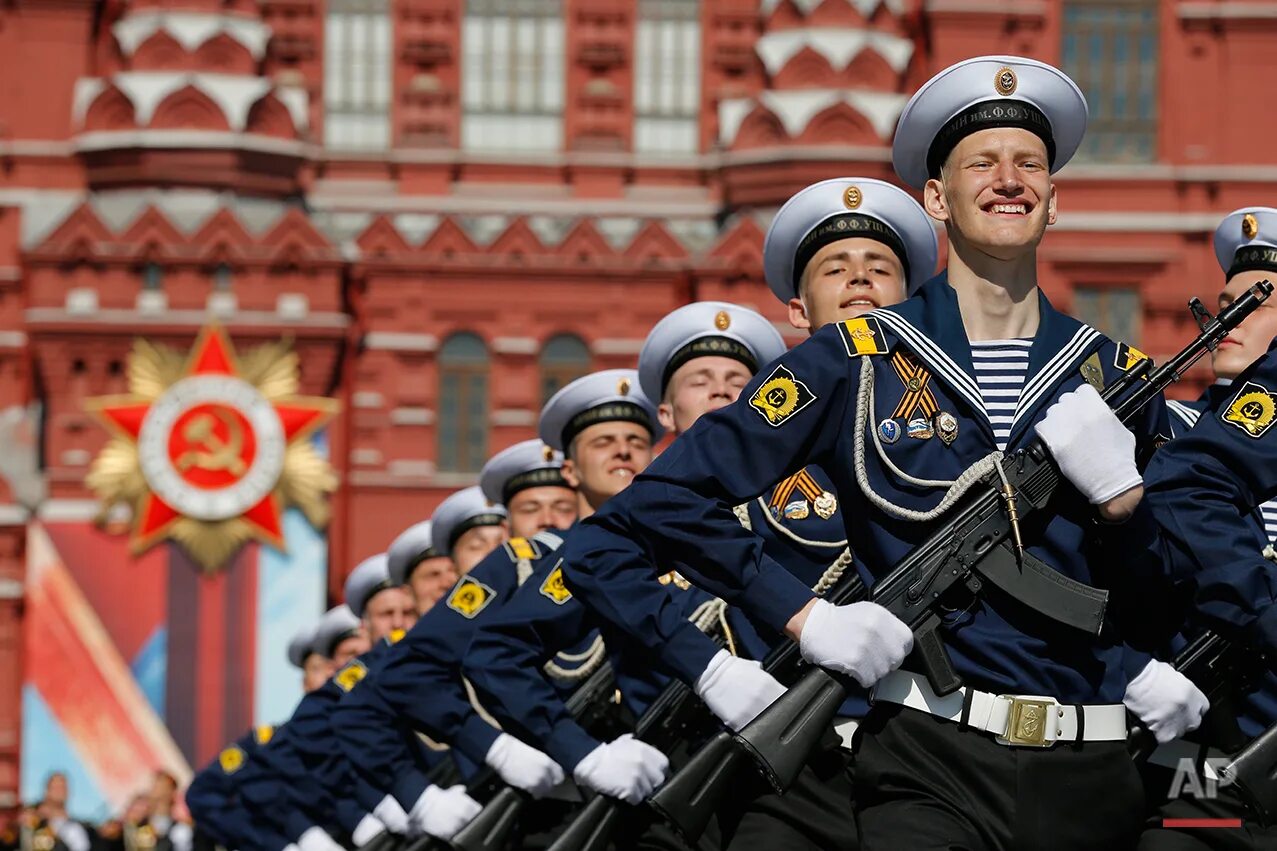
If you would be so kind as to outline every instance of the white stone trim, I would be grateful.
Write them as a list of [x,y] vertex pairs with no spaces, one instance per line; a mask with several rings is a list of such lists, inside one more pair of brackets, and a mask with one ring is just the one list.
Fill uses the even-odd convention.
[[1057,220],[1048,230],[1076,232],[1192,233],[1197,232],[1213,232],[1228,211],[1199,213],[1135,211],[1073,212],[1060,211]]
[[120,131],[98,131],[81,134],[75,138],[74,151],[87,152],[125,148],[160,149],[238,149],[305,158],[313,148],[305,143],[257,134],[211,130],[174,130],[136,129]]
[[492,340],[492,348],[495,353],[529,355],[535,354],[539,348],[538,342],[535,338],[527,337],[497,337]]
[[386,469],[393,475],[403,477],[429,477],[433,475],[436,469],[435,463],[428,459],[396,459],[389,462]]
[[19,525],[24,524],[31,518],[31,513],[29,509],[23,505],[12,503],[0,505],[0,525]]
[[436,335],[404,332],[376,331],[369,331],[364,335],[363,344],[365,349],[372,350],[419,352],[435,352],[439,346],[439,341]]
[[27,342],[27,335],[23,331],[4,330],[0,330],[0,348],[21,348],[25,346]]
[[1046,14],[1047,8],[1046,0],[1016,0],[1012,3],[1001,0],[925,0],[925,11],[930,12],[948,12],[992,14],[1008,16],[1040,16]]
[[1183,2],[1177,8],[1177,14],[1182,19],[1268,19],[1277,19],[1277,3],[1267,2],[1228,2]]
[[157,31],[162,29],[171,36],[188,52],[192,52],[214,37],[225,33],[249,50],[255,60],[262,60],[271,34],[271,28],[258,19],[237,15],[187,11],[141,10],[125,15],[113,25],[112,31],[124,54],[131,55]]
[[876,134],[884,140],[889,138],[907,101],[907,96],[899,94],[838,89],[804,89],[800,90],[764,91],[756,98],[743,98],[725,99],[719,103],[720,141],[725,144],[732,144],[744,119],[752,110],[756,102],[760,103],[780,120],[788,136],[793,137],[800,135],[814,116],[837,103],[845,103],[868,119]]
[[643,338],[598,338],[591,343],[590,348],[593,353],[601,355],[623,355],[632,354],[636,355],[640,352],[645,341]]
[[[893,14],[901,14],[903,10],[903,0],[848,0],[848,2],[856,8],[862,17],[868,18],[881,5],[886,5]],[[825,0],[791,0],[803,15],[808,15]],[[760,0],[760,15],[765,16],[770,15],[782,0]]]
[[436,418],[434,410],[424,407],[418,407],[402,406],[391,409],[390,418],[392,425],[416,426],[429,426],[434,424]]
[[64,450],[60,456],[60,461],[63,466],[84,466],[92,461],[92,454],[85,449],[79,448]]
[[381,451],[374,448],[353,448],[350,453],[350,462],[352,465],[367,466],[380,466],[384,460]]
[[775,75],[801,50],[809,47],[825,58],[836,71],[841,72],[866,48],[879,54],[897,74],[906,69],[914,51],[914,42],[910,39],[883,32],[847,27],[823,27],[790,29],[767,32],[758,39],[755,48],[769,75]]
[[83,77],[76,80],[73,90],[73,104],[72,108],[73,126],[78,127],[82,124],[89,107],[104,90],[107,86],[106,81],[101,78],[89,78]]
[[96,518],[101,508],[100,503],[94,500],[86,499],[54,498],[42,502],[36,510],[36,515],[39,520],[50,522],[71,522],[90,521]]
[[[95,323],[114,325],[124,325],[135,324],[148,326],[162,324],[201,326],[207,323],[208,311],[186,309],[170,310],[158,315],[149,315],[136,310],[120,309],[100,309],[90,314],[59,308],[37,307],[24,310],[25,321],[30,324],[77,322],[91,321]],[[237,312],[233,321],[238,325],[261,325],[265,326],[298,325],[307,327],[344,328],[350,324],[350,318],[347,314],[333,312],[311,313],[302,321],[288,321],[271,311],[247,310]]]
[[[25,594],[25,585],[21,581],[13,579],[2,579],[0,583],[0,599],[13,600],[21,600]],[[6,794],[0,793],[0,805],[11,806],[16,802],[16,797],[11,793]]]
[[490,421],[493,426],[536,426],[539,412],[525,409],[496,409],[491,413]]
[[360,409],[379,409],[384,406],[384,397],[380,392],[372,391],[357,391],[352,394],[352,407]]

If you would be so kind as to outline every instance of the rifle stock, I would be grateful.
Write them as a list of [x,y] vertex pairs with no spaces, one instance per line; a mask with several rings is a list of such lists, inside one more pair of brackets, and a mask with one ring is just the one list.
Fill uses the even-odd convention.
[[383,831],[359,849],[359,851],[395,851],[400,845],[402,837],[387,831]]
[[549,847],[548,851],[605,851],[610,847],[610,838],[622,818],[621,801],[601,794],[592,798],[558,838]]
[[1237,790],[1238,795],[1265,825],[1271,825],[1277,815],[1277,724],[1267,729],[1239,752],[1230,763],[1219,770],[1221,780],[1230,784]]
[[702,746],[682,769],[648,799],[647,805],[676,830],[689,845],[695,845],[706,830],[714,814],[723,803],[730,789],[729,781],[747,761],[745,753],[738,747],[730,733],[721,731]]
[[[1039,438],[1003,463],[1012,493],[1006,497],[1000,478],[991,474],[960,501],[946,520],[874,586],[871,597],[915,630],[915,659],[919,660],[933,690],[946,695],[962,685],[939,635],[939,620],[934,608],[949,589],[964,586],[972,594],[995,579],[978,571],[981,562],[1000,547],[1010,547],[1011,526],[1004,500],[1014,500],[1020,518],[1046,506],[1060,481],[1060,472]],[[835,678],[815,668],[738,733],[738,740],[754,755],[762,771],[779,791],[792,783],[811,749],[831,723],[846,692]],[[1263,280],[1214,317],[1201,319],[1199,336],[1177,354],[1155,370],[1148,359],[1136,364],[1101,394],[1125,424],[1207,352],[1212,350],[1272,293],[1273,285]],[[1105,600],[1103,592],[1057,574],[1060,596],[1070,598],[1056,612],[1042,611],[1057,621],[1098,633]],[[1002,582],[1018,579],[1015,571],[1001,571],[996,583],[1018,600],[1043,599],[1037,587],[1014,590]],[[1028,553],[1021,553],[1021,563],[1028,568]]]
[[517,823],[519,815],[528,798],[527,794],[508,785],[499,790],[472,821],[454,835],[450,844],[458,851],[498,851],[503,848]]

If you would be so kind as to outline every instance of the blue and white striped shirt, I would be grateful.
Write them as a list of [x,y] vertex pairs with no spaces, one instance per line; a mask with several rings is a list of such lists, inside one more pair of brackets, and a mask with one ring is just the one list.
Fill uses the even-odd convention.
[[993,429],[996,444],[999,450],[1006,450],[1015,413],[1026,380],[1031,339],[1011,339],[975,342],[971,343],[972,362],[985,409]]

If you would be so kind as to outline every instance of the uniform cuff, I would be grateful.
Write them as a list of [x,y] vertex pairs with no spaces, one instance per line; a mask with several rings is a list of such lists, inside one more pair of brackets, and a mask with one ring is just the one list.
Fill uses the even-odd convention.
[[1151,654],[1131,648],[1127,646],[1123,655],[1122,666],[1128,683],[1140,674],[1154,658]]
[[316,826],[310,818],[301,812],[294,810],[287,815],[284,820],[285,833],[288,839],[294,843],[310,828]]
[[475,713],[471,713],[458,732],[451,745],[479,764],[484,764],[486,756],[492,745],[502,732]]
[[714,641],[688,621],[683,621],[678,631],[668,637],[661,652],[661,660],[682,680],[689,685],[694,684],[721,648]]
[[405,812],[410,812],[426,789],[430,784],[423,773],[414,769],[395,779],[391,789],[391,794]]
[[757,577],[745,587],[739,598],[739,606],[745,613],[781,635],[791,618],[816,596],[813,591],[793,574],[776,563],[763,564]]
[[569,719],[561,722],[553,728],[545,744],[545,752],[561,766],[570,776],[577,764],[589,753],[602,744],[588,734],[579,724]]

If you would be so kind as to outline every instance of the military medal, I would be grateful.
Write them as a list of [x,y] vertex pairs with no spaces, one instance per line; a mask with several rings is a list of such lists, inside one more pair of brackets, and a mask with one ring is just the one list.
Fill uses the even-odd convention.
[[806,500],[795,500],[784,507],[784,517],[788,520],[803,520],[809,516],[809,507]]
[[821,519],[826,520],[830,519],[837,510],[837,499],[833,494],[827,491],[823,491],[813,502],[813,507],[816,513]]
[[927,440],[934,436],[934,431],[931,422],[924,418],[919,417],[909,420],[907,427],[907,433],[909,437],[922,440]]
[[941,411],[935,415],[935,431],[946,446],[951,445],[956,439],[958,432],[958,422],[956,416],[949,412]]
[[889,444],[893,444],[901,437],[901,426],[893,419],[885,419],[879,423],[877,428],[882,441]]

